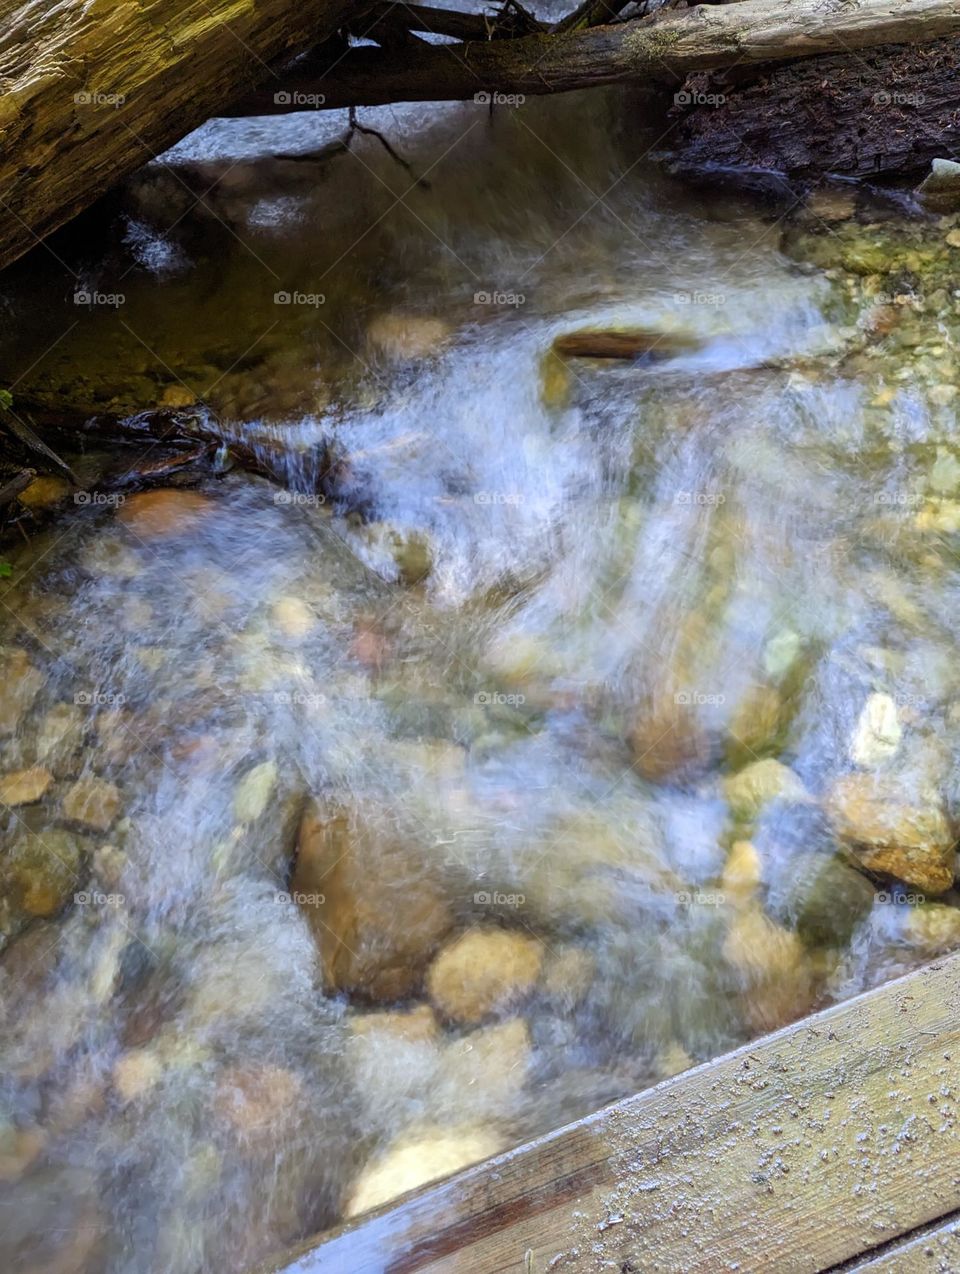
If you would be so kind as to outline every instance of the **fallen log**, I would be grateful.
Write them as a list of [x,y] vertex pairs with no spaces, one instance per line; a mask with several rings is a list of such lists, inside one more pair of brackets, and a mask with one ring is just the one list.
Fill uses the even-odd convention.
[[747,168],[803,175],[824,172],[859,178],[925,172],[935,157],[954,156],[960,151],[960,39],[942,39],[925,45],[881,47],[863,51],[858,57],[830,56],[768,69],[745,82],[725,83],[723,77],[701,77],[687,84],[677,111],[682,114],[678,129],[671,134],[671,155],[684,166],[707,168]]
[[271,76],[270,61],[295,55],[330,34],[357,2],[352,0],[180,0],[5,0],[0,35],[0,267],[11,262],[134,170],[204,122],[224,104]]
[[960,33],[960,4],[955,0],[784,0],[743,0],[736,4],[699,6],[667,18],[654,17],[560,33],[533,34],[519,38],[397,49],[364,47],[349,50],[326,73],[283,76],[281,101],[270,88],[256,92],[222,113],[228,115],[273,115],[301,109],[305,99],[324,109],[407,101],[467,100],[481,95],[484,102],[514,95],[540,95],[632,81],[681,81],[691,72],[806,58],[827,53],[852,53],[879,45],[924,42]]

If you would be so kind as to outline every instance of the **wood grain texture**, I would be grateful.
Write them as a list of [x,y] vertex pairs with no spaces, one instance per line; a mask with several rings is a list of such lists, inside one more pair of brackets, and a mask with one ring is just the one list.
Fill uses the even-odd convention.
[[147,162],[256,83],[273,79],[269,61],[298,51],[330,33],[354,0],[120,0],[0,0],[0,266],[8,263],[89,204],[129,172]]
[[292,1274],[449,1272],[543,1274],[566,1270],[713,1274],[722,1270],[807,1274],[853,1260],[960,1209],[960,956],[953,956],[850,1002],[828,1010],[540,1139],[378,1211],[272,1266]]
[[960,1220],[954,1220],[932,1228],[926,1228],[920,1233],[894,1245],[880,1255],[847,1267],[850,1274],[955,1274],[960,1268]]
[[[513,40],[479,41],[398,50],[363,48],[351,50],[323,76],[312,72],[289,85],[295,92],[323,94],[326,108],[407,101],[466,100],[480,93],[538,95],[628,81],[662,79],[678,82],[691,72],[809,57],[822,53],[852,53],[875,45],[923,42],[960,33],[960,0],[742,0],[735,4],[701,4],[678,15],[656,20],[645,19],[558,34],[536,34]],[[260,91],[227,111],[231,114],[273,114],[292,109]]]

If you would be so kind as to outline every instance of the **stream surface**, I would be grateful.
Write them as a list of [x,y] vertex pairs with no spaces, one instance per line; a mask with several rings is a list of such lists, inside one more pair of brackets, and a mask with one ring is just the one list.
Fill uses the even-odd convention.
[[[53,522],[3,551],[13,570],[1,583],[0,1021],[0,1265],[4,1270],[177,1274],[243,1269],[410,1187],[555,1127],[960,945],[953,877],[960,717],[960,501],[955,409],[960,268],[949,222],[908,220],[892,200],[840,190],[808,208],[785,186],[763,196],[681,184],[654,161],[671,121],[647,125],[643,101],[619,92],[512,106],[365,111],[412,164],[412,178],[368,135],[341,155],[309,158],[337,136],[340,118],[213,122],[137,177],[109,210],[0,277],[4,381],[17,393],[123,412],[202,401],[250,440],[282,450],[288,487],[233,469],[144,502],[98,488],[97,473],[118,459],[92,449],[69,457],[88,485]],[[554,338],[584,328],[652,331],[652,356],[628,362],[556,356]],[[348,460],[337,502],[312,494],[312,459],[325,438]]]

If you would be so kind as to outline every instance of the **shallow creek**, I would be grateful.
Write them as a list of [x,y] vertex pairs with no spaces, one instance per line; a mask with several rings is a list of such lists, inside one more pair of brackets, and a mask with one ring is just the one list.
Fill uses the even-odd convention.
[[[960,945],[954,878],[960,732],[960,466],[955,423],[960,237],[949,220],[908,221],[891,201],[839,190],[805,208],[784,188],[762,197],[681,185],[651,159],[670,123],[642,128],[643,103],[617,94],[487,108],[369,112],[413,164],[413,179],[368,136],[346,153],[316,158],[341,121],[211,124],[137,179],[63,262],[42,251],[0,279],[4,380],[18,392],[120,411],[203,401],[238,430],[284,449],[288,489],[237,470],[150,498],[90,494],[6,556],[13,572],[0,581],[0,816],[2,1269],[181,1273],[244,1268],[412,1186],[568,1121]],[[628,363],[556,356],[554,338],[587,327],[654,331],[659,356]],[[313,497],[304,478],[322,438],[350,459],[340,504]],[[103,457],[71,456],[83,475]]]

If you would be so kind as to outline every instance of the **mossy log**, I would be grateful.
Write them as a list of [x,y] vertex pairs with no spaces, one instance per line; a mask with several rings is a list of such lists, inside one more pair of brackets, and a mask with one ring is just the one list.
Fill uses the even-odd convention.
[[290,57],[330,35],[357,3],[353,0],[113,0],[0,0],[0,267],[17,258],[131,172],[161,152],[253,86],[271,78],[270,62]]

